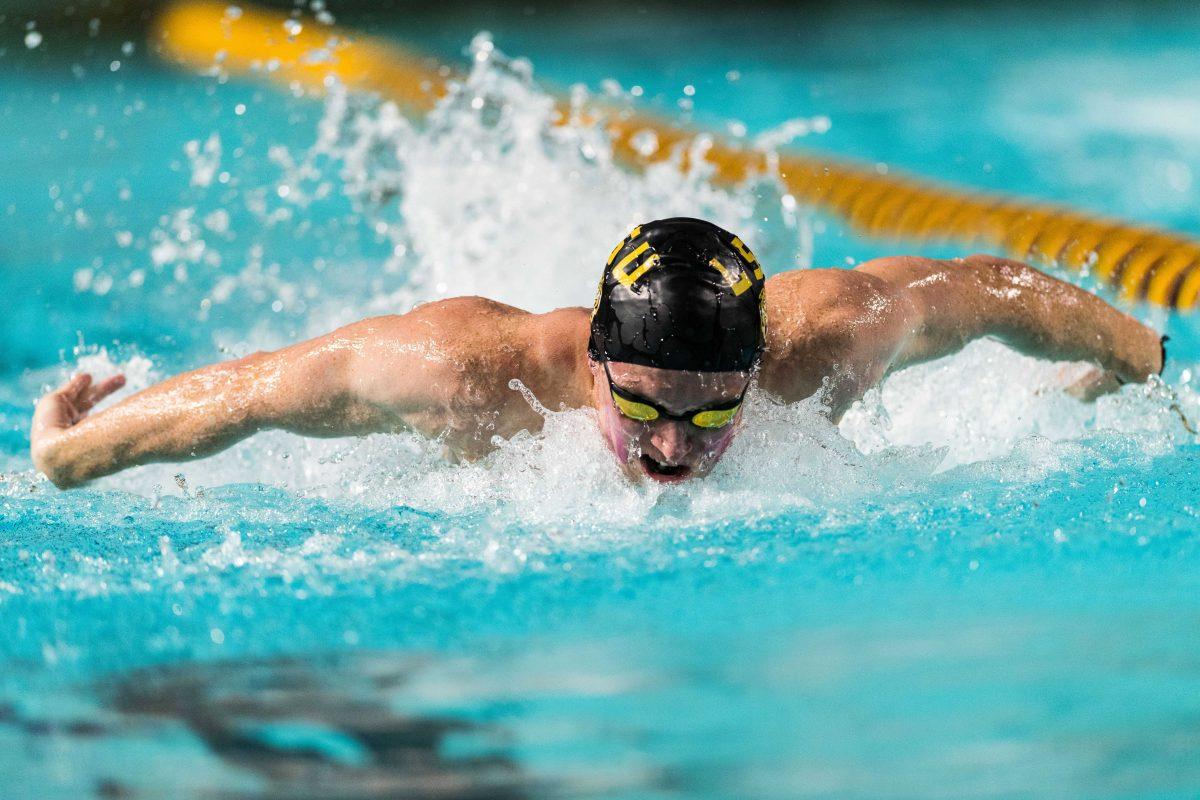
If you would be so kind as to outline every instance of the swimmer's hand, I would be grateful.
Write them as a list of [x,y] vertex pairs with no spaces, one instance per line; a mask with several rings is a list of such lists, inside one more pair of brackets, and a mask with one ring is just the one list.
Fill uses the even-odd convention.
[[[466,453],[474,443],[489,442],[499,420],[513,428],[542,422],[521,395],[508,389],[506,378],[522,367],[514,364],[513,349],[524,353],[541,327],[517,328],[530,314],[476,298],[459,298],[425,305],[405,315],[371,318],[273,352],[259,352],[176,375],[92,414],[95,405],[124,385],[120,376],[97,383],[83,373],[39,401],[32,426],[31,451],[35,465],[59,488],[74,487],[128,468],[153,463],[176,463],[209,456],[257,433],[272,430],[319,437],[357,436],[414,429],[431,436],[442,436]],[[571,330],[579,316],[569,309],[559,329]],[[495,346],[498,336],[517,342],[513,348]],[[464,376],[468,362],[474,371]]]
[[70,484],[59,473],[59,461],[56,457],[61,443],[71,429],[85,419],[94,406],[123,387],[127,381],[122,373],[96,384],[89,373],[80,373],[71,378],[68,382],[47,394],[38,402],[33,419],[31,433],[31,453],[34,465],[59,487]]

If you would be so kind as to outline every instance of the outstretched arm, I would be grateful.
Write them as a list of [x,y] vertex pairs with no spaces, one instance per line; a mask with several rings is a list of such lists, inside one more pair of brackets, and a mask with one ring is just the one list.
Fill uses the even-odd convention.
[[124,384],[121,375],[94,386],[89,375],[79,375],[38,402],[31,433],[31,451],[35,465],[59,487],[70,487],[136,465],[194,459],[215,453],[258,431],[280,429],[311,436],[334,437],[404,429],[415,416],[432,427],[441,426],[463,384],[457,380],[463,349],[474,346],[453,333],[464,315],[480,312],[463,299],[424,306],[405,316],[367,319],[324,336],[273,352],[263,352],[178,375],[149,388],[100,413],[89,415],[90,408]]
[[189,460],[215,453],[258,431],[275,428],[321,436],[336,436],[375,430],[388,424],[388,416],[360,399],[353,389],[354,359],[345,344],[345,330],[272,353],[260,353],[178,375],[138,393],[101,413],[89,417],[90,408],[124,384],[122,375],[94,386],[89,375],[79,374],[37,403],[31,435],[31,451],[35,465],[62,489],[133,466],[152,462]]
[[1049,360],[1090,361],[1123,382],[1141,382],[1163,370],[1162,338],[1157,332],[1090,293],[1019,262],[985,255],[947,261],[906,257],[878,259],[861,265],[858,270],[886,281],[909,314],[904,337],[891,360],[890,370],[951,354],[975,338],[994,337],[1021,352]]

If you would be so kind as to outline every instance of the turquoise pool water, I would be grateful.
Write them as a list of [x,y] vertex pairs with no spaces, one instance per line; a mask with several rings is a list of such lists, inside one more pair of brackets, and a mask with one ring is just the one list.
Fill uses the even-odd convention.
[[1083,405],[1062,394],[1063,371],[983,342],[950,359],[896,375],[836,430],[805,408],[752,403],[754,421],[712,479],[668,492],[622,482],[582,413],[551,414],[543,435],[518,438],[478,465],[445,466],[430,445],[400,436],[315,443],[269,434],[202,463],[142,468],[63,494],[35,475],[27,455],[29,414],[41,390],[74,369],[127,370],[133,384],[445,295],[480,292],[534,309],[589,302],[600,262],[631,222],[680,212],[711,217],[746,235],[773,271],[922,248],[860,240],[832,221],[792,209],[770,184],[727,192],[668,168],[640,178],[615,169],[592,131],[549,132],[546,97],[509,58],[526,58],[540,79],[624,96],[700,123],[792,143],[978,187],[1032,194],[1196,233],[1200,22],[1185,5],[958,9],[878,4],[843,10],[737,9],[711,5],[686,15],[661,7],[610,13],[482,6],[467,14],[345,17],[448,57],[481,52],[468,86],[418,126],[363,98],[296,99],[257,83],[182,75],[148,56],[138,32],[109,29],[82,41],[46,28],[37,48],[26,48],[26,18],[0,21],[0,741],[0,792],[5,798],[230,797],[1192,798],[1200,794],[1200,554],[1197,443],[1171,406],[1195,420],[1196,323],[1134,309],[1173,337],[1167,382]]

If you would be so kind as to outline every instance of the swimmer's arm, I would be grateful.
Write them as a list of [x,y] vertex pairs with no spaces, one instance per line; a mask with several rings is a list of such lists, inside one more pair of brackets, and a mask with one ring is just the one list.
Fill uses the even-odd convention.
[[280,429],[311,436],[332,437],[391,431],[403,427],[403,411],[437,403],[435,383],[407,362],[418,361],[395,336],[421,333],[396,317],[362,321],[324,336],[273,352],[259,353],[181,374],[146,389],[97,414],[88,415],[93,406],[123,385],[122,376],[94,385],[89,375],[79,375],[38,402],[31,431],[31,453],[36,467],[61,488],[67,488],[141,464],[193,460],[216,453],[257,432]]
[[1025,354],[1050,360],[1091,362],[1122,382],[1142,382],[1161,371],[1163,353],[1161,335],[1093,294],[1022,263],[993,256],[979,255],[948,261],[903,257],[878,259],[861,265],[856,270],[881,278],[893,288],[907,318],[902,337],[890,361],[890,370],[952,354],[976,338],[993,337]]

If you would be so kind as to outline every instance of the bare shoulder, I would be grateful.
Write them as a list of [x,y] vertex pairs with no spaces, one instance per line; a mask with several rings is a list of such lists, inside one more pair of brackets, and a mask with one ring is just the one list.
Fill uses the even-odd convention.
[[427,304],[397,319],[394,324],[403,327],[406,337],[426,330],[443,351],[460,362],[480,367],[485,364],[522,379],[537,380],[532,373],[574,368],[580,354],[586,353],[588,309],[573,307],[542,313],[534,313],[482,297],[459,297]]
[[363,332],[377,340],[408,340],[425,337],[433,338],[446,345],[459,344],[468,346],[477,340],[489,338],[511,326],[517,321],[531,315],[521,309],[481,297],[470,296],[449,298],[420,305],[406,313],[367,318],[342,330],[351,333]]
[[773,276],[766,283],[766,314],[768,322],[767,347],[782,350],[851,335],[857,335],[891,325],[908,312],[906,300],[887,280],[865,271],[838,269],[795,270]]
[[371,318],[342,330],[341,335],[362,349],[360,390],[374,402],[396,409],[410,425],[427,432],[457,431],[450,436],[464,445],[486,431],[506,435],[518,429],[537,427],[541,421],[510,383],[516,378],[550,408],[578,405],[582,394],[580,375],[585,374],[587,309],[573,308],[537,314],[481,297],[457,297],[425,304],[406,314]]
[[384,368],[402,365],[410,369],[416,366],[428,370],[439,366],[456,369],[470,362],[496,357],[504,351],[496,345],[512,342],[522,320],[530,315],[520,309],[480,297],[457,297],[423,304],[406,313],[367,318],[333,332],[327,336],[333,345],[347,348]]
[[762,384],[769,392],[788,402],[809,396],[831,378],[840,381],[847,396],[869,387],[885,369],[892,353],[911,323],[911,308],[906,298],[888,281],[868,271],[839,269],[796,270],[771,277],[766,285],[767,346],[763,362]]

